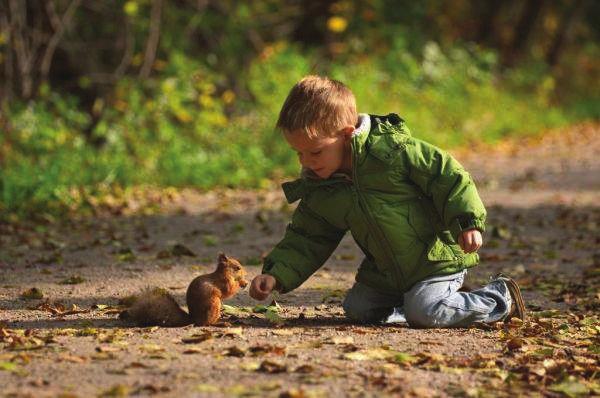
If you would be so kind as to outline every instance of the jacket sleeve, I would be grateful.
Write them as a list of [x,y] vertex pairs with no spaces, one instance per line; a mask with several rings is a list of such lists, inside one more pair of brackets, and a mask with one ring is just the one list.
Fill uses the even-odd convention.
[[435,146],[414,138],[406,142],[406,149],[404,153],[409,179],[415,183],[426,195],[432,199],[435,207],[445,226],[456,240],[462,231],[475,228],[481,231],[485,230],[486,211],[471,177],[464,169],[461,164],[448,154]]
[[298,287],[311,275],[323,265],[338,245],[344,235],[345,231],[337,228],[309,209],[305,201],[301,200],[292,217],[292,221],[287,227],[284,237],[267,256],[264,261],[262,273],[272,275],[278,281],[281,293],[286,293]]

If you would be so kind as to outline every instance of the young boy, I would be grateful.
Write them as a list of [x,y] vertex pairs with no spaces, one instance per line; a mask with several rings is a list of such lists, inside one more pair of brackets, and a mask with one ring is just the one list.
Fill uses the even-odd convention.
[[478,264],[477,250],[481,247],[486,212],[470,176],[457,161],[439,149],[411,136],[403,120],[395,114],[384,116],[357,114],[354,95],[343,83],[325,77],[307,76],[292,88],[281,110],[277,124],[290,146],[297,152],[302,169],[301,178],[282,185],[288,202],[300,200],[284,237],[265,259],[262,274],[253,279],[249,295],[263,301],[274,289],[286,293],[298,287],[326,261],[348,229],[366,256],[359,268],[355,283],[342,303],[346,315],[355,321],[392,323],[406,320],[412,327],[465,327],[475,322],[494,322],[515,316],[523,319],[525,310],[518,285],[508,277],[498,276],[483,288],[469,292],[460,291],[467,269]]

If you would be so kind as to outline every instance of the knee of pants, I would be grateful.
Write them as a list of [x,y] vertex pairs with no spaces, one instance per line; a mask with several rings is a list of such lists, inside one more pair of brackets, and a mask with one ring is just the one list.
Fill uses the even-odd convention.
[[427,301],[420,299],[417,297],[405,298],[404,308],[405,316],[408,323],[411,327],[428,328],[444,327],[442,320],[436,310],[438,302]]
[[361,322],[376,322],[381,321],[390,310],[386,308],[374,308],[366,303],[364,301],[350,293],[349,293],[343,301],[342,306],[346,316],[350,319]]
[[361,305],[360,300],[355,299],[350,291],[342,302],[342,307],[346,316],[351,319],[356,320],[362,320],[363,316],[366,311],[366,307],[361,309]]

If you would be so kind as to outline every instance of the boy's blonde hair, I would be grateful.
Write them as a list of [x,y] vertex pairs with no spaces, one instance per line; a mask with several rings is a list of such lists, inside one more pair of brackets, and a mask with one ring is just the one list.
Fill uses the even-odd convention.
[[303,78],[292,88],[285,101],[280,112],[276,126],[286,134],[300,132],[304,132],[310,139],[319,136],[333,136],[342,128],[348,125],[355,126],[358,120],[355,97],[350,89],[341,82],[325,77],[311,75]]

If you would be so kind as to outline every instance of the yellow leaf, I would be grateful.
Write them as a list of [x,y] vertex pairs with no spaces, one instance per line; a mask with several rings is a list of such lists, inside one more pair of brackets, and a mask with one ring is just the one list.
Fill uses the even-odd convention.
[[21,293],[21,297],[25,299],[39,299],[43,298],[43,294],[41,290],[35,287],[33,287]]
[[325,343],[336,344],[334,345],[345,344],[353,344],[354,340],[352,336],[336,336],[326,340]]
[[271,331],[272,334],[282,336],[290,336],[295,334],[295,332],[291,329],[275,329]]
[[256,362],[245,362],[240,365],[241,370],[242,369],[248,371],[253,371],[257,370],[260,366],[260,363]]
[[154,353],[163,352],[165,351],[165,348],[159,345],[155,344],[148,344],[146,345],[140,346],[140,350],[143,351],[150,353]]
[[235,93],[231,90],[225,90],[221,96],[222,99],[225,104],[230,104],[234,101],[236,97]]
[[130,16],[135,16],[138,12],[139,8],[137,2],[133,1],[128,1],[124,4],[123,8],[126,14]]
[[348,23],[348,22],[345,18],[338,16],[333,16],[329,18],[327,22],[327,26],[329,30],[336,33],[340,33],[346,30]]
[[344,358],[356,361],[375,360],[388,359],[393,357],[398,354],[397,352],[380,348],[373,348],[375,349],[370,349],[347,353],[343,355]]
[[208,393],[219,392],[219,389],[215,386],[211,384],[198,384],[194,389],[195,391],[204,393]]

